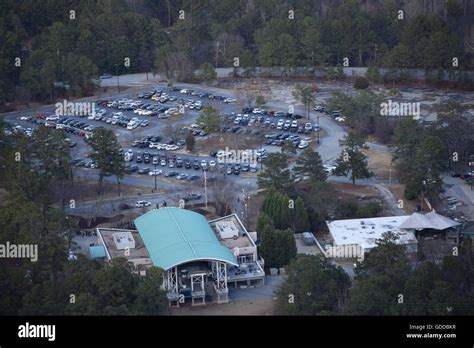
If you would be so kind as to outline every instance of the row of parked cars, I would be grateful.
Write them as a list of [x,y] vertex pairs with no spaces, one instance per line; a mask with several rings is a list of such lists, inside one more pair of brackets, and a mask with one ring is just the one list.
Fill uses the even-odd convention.
[[238,125],[247,126],[262,125],[266,127],[273,128],[280,130],[309,134],[315,131],[320,131],[319,125],[314,125],[310,122],[302,123],[294,119],[293,120],[280,118],[278,121],[274,121],[269,117],[265,117],[261,115],[250,114],[237,114],[233,112],[229,114],[222,114],[222,120],[232,120],[233,124]]
[[313,107],[314,111],[322,113],[325,113],[329,115],[339,122],[345,122],[345,117],[341,115],[341,111],[339,110],[331,110],[333,111],[328,110],[325,106],[321,105],[317,105]]
[[[30,116],[21,116],[19,120],[27,121],[38,125],[42,125],[51,128],[62,130],[68,133],[75,134],[79,135],[83,137],[89,137],[92,131],[97,128],[104,128],[101,126],[97,126],[89,124],[75,117],[60,117],[55,115],[53,116],[42,117]],[[56,121],[52,121],[53,118]]]
[[307,148],[312,140],[311,138],[307,137],[303,139],[298,135],[293,135],[286,133],[275,133],[271,134],[265,135],[266,143],[267,145],[282,146],[287,142],[290,142],[294,147],[299,149],[303,149]]
[[208,92],[203,92],[195,90],[193,90],[188,88],[172,87],[169,91],[178,92],[181,94],[185,94],[193,96],[196,96],[200,98],[212,100],[218,100],[223,101],[226,103],[235,103],[236,99],[223,96],[215,94]]
[[[136,153],[130,149],[124,153],[125,160],[130,162],[134,161],[138,164],[144,163],[162,167],[173,168],[181,168],[208,171],[218,171],[223,173],[239,175],[241,171],[244,172],[257,172],[258,168],[256,164],[225,163],[218,158],[217,160],[213,160],[185,158],[171,154],[161,154],[137,151]],[[137,172],[140,174],[159,175],[163,174],[162,170],[153,170],[150,168],[140,168],[136,165],[128,165],[128,171],[132,173]],[[174,176],[173,174],[169,175],[167,172],[164,176]],[[188,175],[183,175],[182,178],[188,178]],[[188,180],[194,180],[198,178],[192,178]]]
[[[117,125],[129,129],[127,130],[132,130],[139,127],[146,127],[150,124],[148,120],[142,120],[136,117],[129,117],[123,114],[123,112],[113,112],[107,116],[105,109],[102,109],[97,113],[89,116],[88,119],[92,120],[101,121],[105,123],[113,125]],[[100,112],[103,110],[105,112]]]
[[252,114],[266,116],[280,118],[298,119],[302,119],[304,117],[301,115],[287,112],[270,110],[266,110],[258,108],[248,107],[242,109],[242,113],[245,114]]

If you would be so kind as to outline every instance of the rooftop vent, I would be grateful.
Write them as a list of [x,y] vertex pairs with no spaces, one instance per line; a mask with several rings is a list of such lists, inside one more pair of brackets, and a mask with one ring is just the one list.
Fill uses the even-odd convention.
[[239,237],[239,231],[235,225],[233,221],[220,221],[216,222],[216,229],[219,235],[222,239],[235,239]]
[[132,249],[136,248],[135,247],[135,241],[133,237],[131,232],[117,232],[112,235],[114,241],[116,246],[117,250]]

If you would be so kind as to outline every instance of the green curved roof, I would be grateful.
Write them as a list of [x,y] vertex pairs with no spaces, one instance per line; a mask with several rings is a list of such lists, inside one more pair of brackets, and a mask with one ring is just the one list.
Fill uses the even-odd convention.
[[152,210],[134,220],[135,225],[147,249],[151,259],[154,265],[165,270],[184,263],[200,260],[217,260],[237,265],[237,259],[229,249],[220,243],[204,216],[189,210],[178,208],[161,208]]

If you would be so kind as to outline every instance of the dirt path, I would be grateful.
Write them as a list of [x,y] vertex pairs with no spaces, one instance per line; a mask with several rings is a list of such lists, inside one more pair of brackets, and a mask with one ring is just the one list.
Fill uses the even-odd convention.
[[261,299],[256,300],[240,300],[231,302],[227,304],[209,304],[205,306],[194,306],[196,307],[187,306],[179,308],[170,308],[170,315],[184,315],[188,316],[191,315],[202,316],[217,315],[221,316],[222,315],[226,316],[251,315],[259,316],[264,315],[274,315],[274,304],[273,300]]

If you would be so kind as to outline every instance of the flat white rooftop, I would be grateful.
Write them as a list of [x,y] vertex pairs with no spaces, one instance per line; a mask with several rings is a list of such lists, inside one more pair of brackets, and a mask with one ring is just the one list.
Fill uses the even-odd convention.
[[335,245],[350,245],[355,244],[360,245],[365,251],[376,246],[376,241],[382,238],[383,233],[390,231],[398,236],[397,244],[405,244],[418,243],[413,230],[407,229],[400,229],[399,226],[408,219],[410,215],[398,216],[372,218],[337,220],[331,222],[327,221],[327,225],[330,233],[334,241]]

